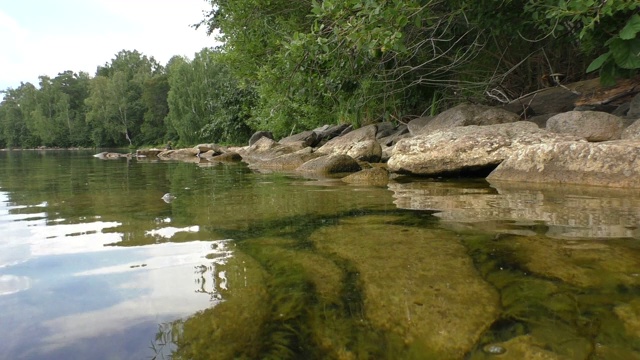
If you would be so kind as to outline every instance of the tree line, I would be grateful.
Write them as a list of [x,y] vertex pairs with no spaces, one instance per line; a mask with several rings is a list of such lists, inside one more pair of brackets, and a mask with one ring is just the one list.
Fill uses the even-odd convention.
[[73,146],[137,146],[172,141],[182,146],[199,142],[242,143],[255,130],[269,130],[280,136],[329,123],[350,123],[357,126],[379,121],[405,122],[415,117],[435,113],[459,101],[505,103],[539,88],[599,75],[604,84],[613,84],[617,78],[635,76],[640,68],[640,5],[634,0],[530,0],[298,0],[209,0],[212,9],[196,27],[204,26],[223,43],[219,48],[203,49],[191,59],[175,56],[164,66],[136,51],[122,51],[92,75],[66,71],[53,78],[41,75],[38,87],[29,83],[5,90],[5,99],[0,105],[0,147]]

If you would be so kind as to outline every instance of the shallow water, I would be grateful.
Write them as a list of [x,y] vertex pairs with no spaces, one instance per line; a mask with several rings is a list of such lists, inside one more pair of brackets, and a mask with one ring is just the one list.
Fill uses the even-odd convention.
[[[640,359],[640,195],[630,191],[572,187],[555,188],[474,181],[394,180],[386,188],[347,185],[335,180],[316,181],[285,174],[259,174],[242,165],[94,159],[89,152],[0,152],[0,309],[0,358],[15,359],[203,359],[262,358],[287,359]],[[166,192],[176,198],[163,201]]]

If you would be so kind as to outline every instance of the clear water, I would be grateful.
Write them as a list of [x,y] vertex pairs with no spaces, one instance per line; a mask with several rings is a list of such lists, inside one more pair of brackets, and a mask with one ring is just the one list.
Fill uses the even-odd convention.
[[[635,191],[569,187],[554,188],[472,181],[394,180],[386,188],[348,185],[336,180],[309,180],[286,174],[259,174],[240,164],[221,164],[95,159],[90,152],[74,151],[0,152],[0,359],[257,359],[640,359],[640,195]],[[170,202],[162,200],[166,192],[176,197]]]

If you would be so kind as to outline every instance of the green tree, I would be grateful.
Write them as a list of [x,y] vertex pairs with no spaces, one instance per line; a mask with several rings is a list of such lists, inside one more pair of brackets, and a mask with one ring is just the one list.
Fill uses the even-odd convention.
[[92,81],[90,95],[87,99],[86,104],[88,108],[87,121],[93,127],[92,138],[96,146],[117,146],[130,145],[143,141],[142,137],[138,140],[147,109],[143,97],[144,83],[151,77],[162,72],[161,66],[152,58],[148,58],[136,51],[128,51],[124,50],[116,54],[115,58],[104,66],[98,68],[97,75]]

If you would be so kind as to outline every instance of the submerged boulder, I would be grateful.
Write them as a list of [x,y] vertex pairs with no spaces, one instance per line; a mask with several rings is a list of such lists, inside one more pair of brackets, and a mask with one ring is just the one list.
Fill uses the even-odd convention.
[[[473,346],[498,315],[498,295],[492,286],[481,278],[462,244],[454,239],[454,235],[446,231],[409,226],[393,225],[395,217],[364,216],[341,221],[335,226],[322,227],[312,235],[311,239],[319,251],[330,254],[335,258],[343,259],[357,276],[358,290],[363,293],[354,299],[362,299],[364,308],[361,315],[363,325],[385,332],[386,346],[397,351],[393,354],[399,358],[412,358],[407,354],[420,354],[418,358],[431,359],[462,359],[467,351]],[[354,356],[345,358],[368,358]]]

